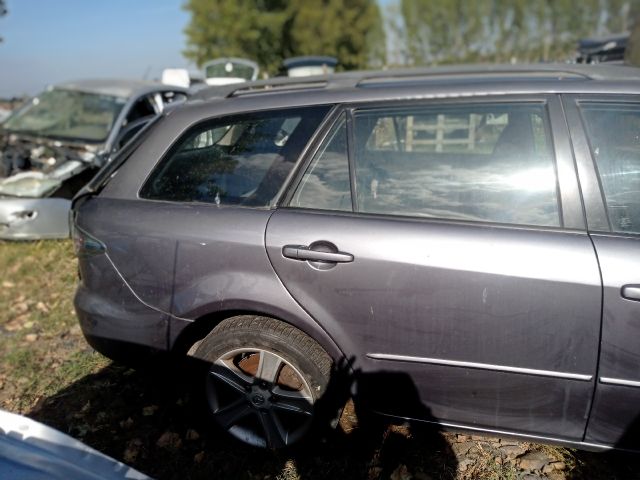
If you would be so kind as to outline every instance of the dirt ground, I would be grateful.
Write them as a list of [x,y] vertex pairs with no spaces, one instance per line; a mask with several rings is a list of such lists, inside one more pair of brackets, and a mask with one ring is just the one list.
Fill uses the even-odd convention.
[[245,447],[211,426],[201,399],[201,380],[187,362],[157,363],[143,370],[135,370],[113,363],[93,351],[84,341],[71,305],[77,272],[71,244],[68,240],[29,243],[0,243],[0,408],[23,414],[63,431],[155,478],[162,479],[214,478],[275,480],[314,479],[384,479],[399,480],[458,479],[640,479],[640,456],[615,453],[597,454],[502,439],[447,433],[412,425],[388,425],[381,421],[358,419],[350,403],[345,410],[339,426],[335,431],[295,450],[272,452]]

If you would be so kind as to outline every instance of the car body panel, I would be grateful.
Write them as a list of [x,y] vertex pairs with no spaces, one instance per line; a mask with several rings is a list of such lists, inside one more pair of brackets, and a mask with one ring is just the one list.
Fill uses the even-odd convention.
[[640,277],[637,272],[640,267],[640,239],[637,235],[611,232],[611,227],[597,170],[584,124],[579,112],[578,101],[584,100],[614,104],[639,104],[637,96],[615,95],[564,95],[564,106],[568,117],[582,191],[585,201],[585,211],[588,222],[590,235],[599,262],[603,285],[602,327],[599,359],[598,380],[584,441],[613,445],[625,449],[640,449],[640,302],[623,297],[622,287],[640,284]]
[[[126,282],[114,266],[107,252],[82,256],[79,262],[79,275],[80,279],[74,300],[75,307],[83,333],[89,338],[95,338],[141,345],[159,350],[167,350],[169,315],[143,302]],[[91,229],[93,225],[88,219],[96,218],[95,215],[85,215],[84,210],[76,219],[76,228]]]
[[[353,352],[366,369],[402,369],[413,372],[416,388],[436,418],[494,428],[514,428],[518,425],[528,433],[546,433],[581,440],[594,385],[599,337],[600,279],[595,256],[587,234],[581,234],[431,222],[316,213],[281,208],[272,215],[267,232],[267,248],[274,268],[293,297],[337,339],[350,338],[356,346]],[[309,262],[284,258],[281,250],[286,244],[308,245],[323,240],[354,256],[353,263],[338,264],[327,270],[319,270]],[[545,391],[543,396],[530,394]]]
[[91,448],[85,444],[52,428],[23,416],[0,410],[0,477],[7,479],[52,480],[150,480],[148,476]]
[[[78,219],[80,227],[89,232],[95,237],[108,246],[107,253],[114,266],[139,298],[148,305],[168,314],[171,308],[177,240],[166,234],[170,227],[165,220],[172,214],[164,205],[156,203],[147,203],[117,199],[102,199],[96,202],[89,199],[84,206],[82,218]],[[135,234],[122,236],[123,229]],[[131,256],[131,252],[137,252],[135,256]],[[143,223],[139,218],[146,218]]]
[[69,234],[68,219],[71,200],[62,198],[22,198],[0,197],[0,239],[27,240],[50,238],[67,238]]

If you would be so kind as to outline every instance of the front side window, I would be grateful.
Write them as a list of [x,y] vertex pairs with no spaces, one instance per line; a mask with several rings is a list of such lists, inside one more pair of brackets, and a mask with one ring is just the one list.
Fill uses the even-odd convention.
[[154,170],[140,192],[140,196],[144,198],[184,202],[203,202],[221,205],[237,205],[264,207],[272,205],[277,194],[298,158],[300,153],[328,110],[328,106],[252,113],[219,119],[197,127],[186,134]]
[[543,104],[469,104],[471,105],[413,107],[355,112],[355,170],[358,210],[362,212],[395,215],[540,226],[561,226],[554,156],[551,146],[546,108]]
[[581,102],[580,108],[589,137],[589,141],[604,193],[609,217],[613,231],[623,233],[640,233],[640,104],[625,104],[586,102]]

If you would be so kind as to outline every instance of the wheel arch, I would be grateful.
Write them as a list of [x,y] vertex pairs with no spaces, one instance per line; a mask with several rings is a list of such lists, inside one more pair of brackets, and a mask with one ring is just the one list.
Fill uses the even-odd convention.
[[265,317],[280,321],[298,329],[310,337],[324,349],[335,363],[346,357],[341,348],[319,324],[310,317],[304,318],[285,312],[261,305],[250,305],[243,308],[213,309],[208,313],[203,314],[192,320],[188,320],[172,318],[168,338],[169,351],[179,354],[189,354],[198,343],[220,323],[230,318],[243,315],[252,315]]

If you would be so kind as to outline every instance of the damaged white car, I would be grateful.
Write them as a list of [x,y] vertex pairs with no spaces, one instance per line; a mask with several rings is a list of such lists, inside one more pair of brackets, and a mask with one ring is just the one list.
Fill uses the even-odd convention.
[[87,80],[51,87],[25,104],[0,125],[0,239],[26,239],[63,238],[69,236],[68,215],[71,199],[124,144],[153,119],[157,117],[168,104],[184,101],[187,97],[185,89],[149,82],[122,80]]

